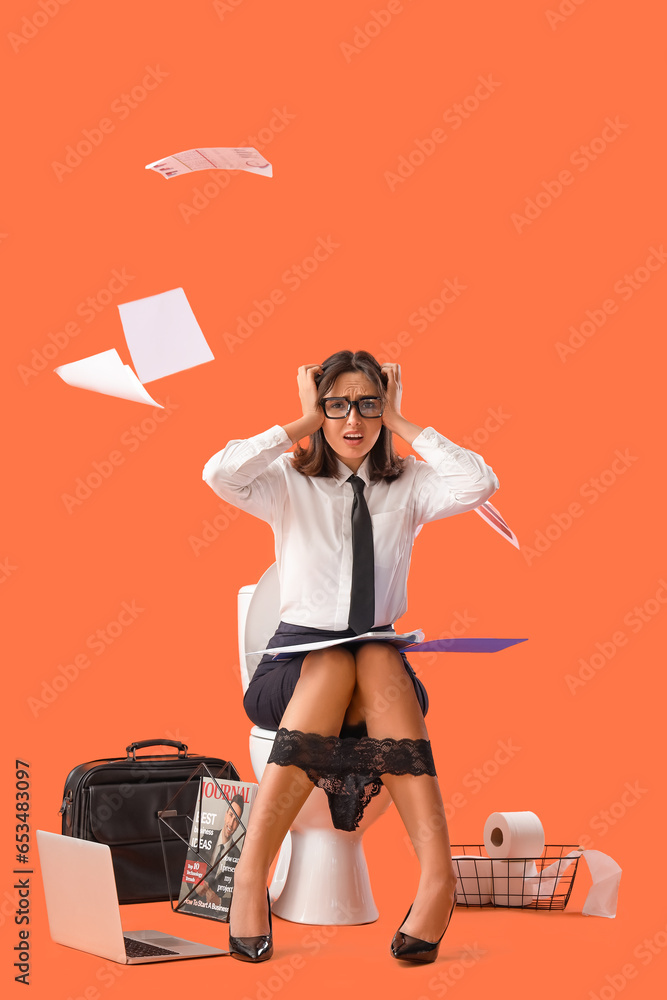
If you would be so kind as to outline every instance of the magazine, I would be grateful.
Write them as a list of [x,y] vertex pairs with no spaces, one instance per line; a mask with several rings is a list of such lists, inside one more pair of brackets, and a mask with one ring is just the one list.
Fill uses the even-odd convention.
[[200,782],[177,908],[179,912],[228,922],[233,889],[234,871],[241,853],[249,817],[258,788],[258,784],[203,776]]

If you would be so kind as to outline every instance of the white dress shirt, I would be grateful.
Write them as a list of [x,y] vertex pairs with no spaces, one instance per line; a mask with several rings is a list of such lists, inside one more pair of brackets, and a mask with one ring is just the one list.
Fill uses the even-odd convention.
[[[336,457],[340,478],[304,476],[292,467],[291,440],[282,426],[276,424],[268,430],[245,440],[232,440],[205,464],[203,478],[219,497],[269,523],[273,529],[281,596],[280,619],[291,624],[341,631],[348,628],[352,566],[351,518],[353,497],[352,485],[346,480],[354,473]],[[367,455],[356,473],[365,483],[364,494],[372,520],[375,564],[375,625],[392,624],[407,611],[407,580],[413,543],[423,524],[473,509],[491,497],[499,486],[497,476],[478,454],[459,446],[428,426],[413,440],[412,447],[425,461],[407,455],[405,470],[395,481],[369,482]]]

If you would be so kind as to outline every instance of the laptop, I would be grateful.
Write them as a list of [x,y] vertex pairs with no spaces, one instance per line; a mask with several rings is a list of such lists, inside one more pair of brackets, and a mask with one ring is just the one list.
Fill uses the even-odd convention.
[[122,964],[136,964],[225,955],[230,952],[152,930],[123,932],[110,848],[106,845],[38,830],[36,834],[51,937],[57,943]]

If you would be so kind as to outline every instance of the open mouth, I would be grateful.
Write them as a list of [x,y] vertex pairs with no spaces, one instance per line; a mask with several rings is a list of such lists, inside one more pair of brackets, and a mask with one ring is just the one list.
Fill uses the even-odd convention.
[[347,443],[352,445],[359,444],[363,439],[363,435],[355,433],[344,434],[344,439]]

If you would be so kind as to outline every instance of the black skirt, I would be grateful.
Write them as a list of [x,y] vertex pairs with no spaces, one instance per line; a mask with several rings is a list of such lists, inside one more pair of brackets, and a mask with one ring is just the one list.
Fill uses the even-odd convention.
[[[264,654],[258,665],[245,694],[243,703],[246,714],[254,724],[266,730],[277,731],[282,717],[291,698],[300,675],[302,662],[309,651],[292,655],[289,659],[273,660],[271,652]],[[326,639],[333,639],[350,636],[355,638],[355,633],[349,628],[342,631],[326,630],[297,625],[281,621],[276,631],[267,644],[267,649]],[[425,687],[416,675],[405,654],[401,653],[405,668],[412,682],[423,716],[427,714],[429,702]],[[353,726],[344,724],[339,735],[361,737],[367,734],[365,723]],[[375,627],[370,631],[395,631],[392,625]],[[340,648],[350,648],[345,644],[340,644]]]

